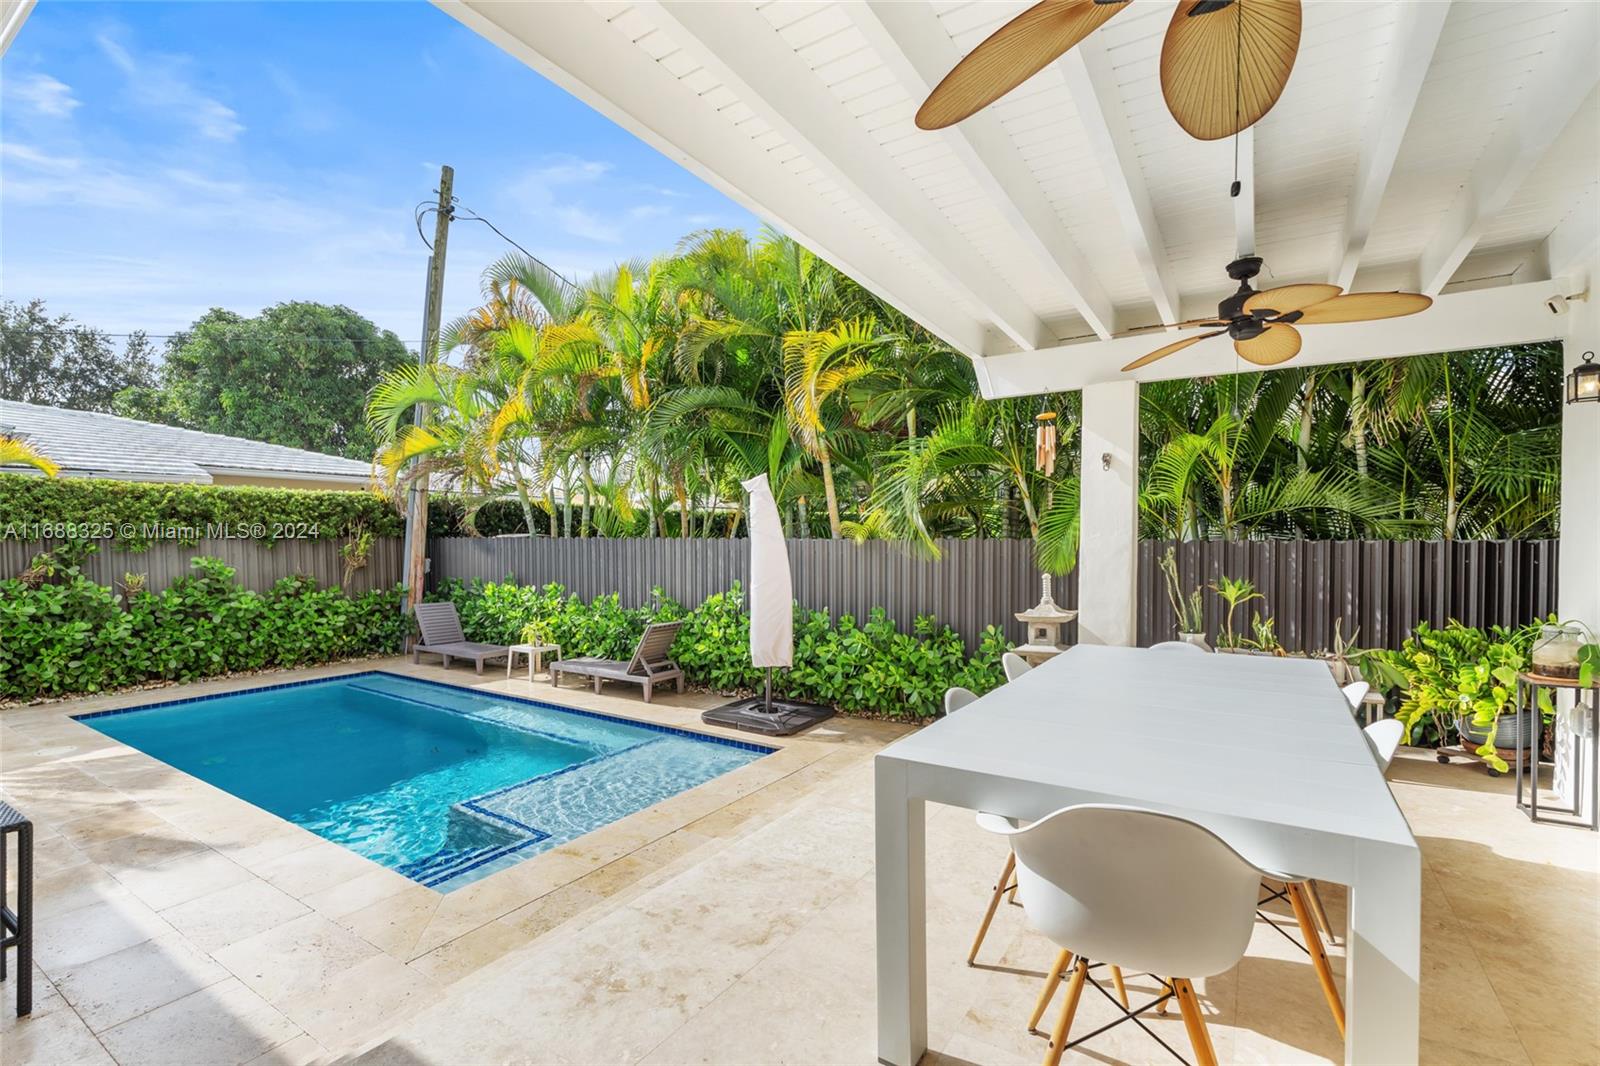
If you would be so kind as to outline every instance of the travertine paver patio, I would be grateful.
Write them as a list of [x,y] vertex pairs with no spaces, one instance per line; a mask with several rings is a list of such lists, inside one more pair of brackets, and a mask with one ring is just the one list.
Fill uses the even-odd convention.
[[[904,728],[843,719],[765,759],[449,896],[441,896],[67,720],[67,713],[173,696],[171,691],[0,711],[0,785],[38,824],[40,930],[35,1015],[0,1028],[6,1063],[59,1063],[430,1062],[871,1063],[874,1059],[871,754]],[[1581,831],[1531,825],[1510,806],[1507,782],[1417,755],[1400,759],[1391,782],[1424,848],[1423,1060],[1430,1062],[1600,1062],[1600,898],[1595,837]],[[936,807],[929,816],[931,1063],[1037,1062],[1044,1046],[1021,1028],[1053,949],[1026,928],[1021,909],[1004,907],[976,969],[962,962],[1001,852],[964,811]],[[1305,956],[1262,922],[1244,964],[1200,988],[1225,1061],[1337,1061],[1340,1043]],[[689,726],[707,697],[666,698],[653,705],[563,688],[560,702]],[[1164,1051],[1126,1025],[1069,1060],[1163,1061]],[[390,662],[382,668],[474,685],[472,673]],[[1152,1022],[1175,1047],[1186,1048],[1177,1014]],[[1083,1029],[1110,1017],[1102,1000],[1085,997]],[[187,686],[186,693],[256,686],[275,677]],[[489,677],[482,686],[527,694],[526,681]],[[370,664],[293,673],[295,679],[367,668]],[[1342,918],[1341,894],[1324,892],[1336,926]]]

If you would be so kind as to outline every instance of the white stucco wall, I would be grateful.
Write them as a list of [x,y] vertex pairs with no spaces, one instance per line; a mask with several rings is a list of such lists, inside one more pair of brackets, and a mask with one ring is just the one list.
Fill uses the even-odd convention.
[[1136,641],[1136,593],[1138,533],[1138,384],[1132,380],[1089,385],[1082,392],[1081,519],[1079,561],[1079,640],[1084,643],[1132,646]]
[[[1577,619],[1600,632],[1600,404],[1563,405],[1560,534],[1559,613],[1562,619]],[[1571,303],[1565,351],[1566,370],[1578,365],[1585,351],[1600,352],[1600,292],[1593,292],[1600,277],[1600,258],[1588,265],[1587,276],[1576,279],[1574,291],[1591,290],[1588,301]],[[1573,744],[1586,746],[1584,774],[1589,777],[1588,762],[1596,757],[1595,739],[1570,711],[1564,711],[1557,724],[1555,788],[1565,797],[1572,797],[1572,782],[1568,781]],[[1590,789],[1584,788],[1584,814],[1586,818],[1595,799]]]

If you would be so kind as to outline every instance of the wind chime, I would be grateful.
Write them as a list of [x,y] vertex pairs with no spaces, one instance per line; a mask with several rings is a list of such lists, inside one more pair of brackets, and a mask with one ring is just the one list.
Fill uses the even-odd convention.
[[1036,416],[1036,469],[1047,477],[1053,476],[1057,455],[1057,441],[1056,412],[1045,411]]

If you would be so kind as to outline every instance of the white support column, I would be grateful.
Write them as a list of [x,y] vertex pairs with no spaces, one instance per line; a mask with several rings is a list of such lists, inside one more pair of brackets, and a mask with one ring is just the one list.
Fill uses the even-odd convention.
[[[1600,632],[1600,404],[1583,403],[1563,406],[1560,531],[1559,615],[1562,620],[1579,620]],[[1565,345],[1565,371],[1569,373],[1587,351],[1600,352],[1600,293],[1593,292],[1600,279],[1600,258],[1588,265],[1587,278],[1578,270],[1579,280],[1570,291],[1590,290],[1589,300],[1569,304],[1571,321]],[[1563,707],[1556,730],[1555,790],[1570,801],[1574,783],[1569,780],[1573,745],[1585,746],[1582,774],[1589,776],[1590,761],[1600,755],[1595,736],[1585,735],[1588,730]],[[1583,818],[1588,818],[1596,797],[1584,788]]]
[[1138,532],[1137,492],[1138,486],[1139,402],[1138,383],[1129,379],[1089,385],[1083,389],[1081,497],[1078,610],[1079,640],[1084,643],[1131,646],[1136,643],[1136,599]]

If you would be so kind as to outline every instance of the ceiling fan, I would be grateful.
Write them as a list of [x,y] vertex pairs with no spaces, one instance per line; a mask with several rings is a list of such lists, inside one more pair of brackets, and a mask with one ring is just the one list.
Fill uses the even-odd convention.
[[[1282,92],[1296,59],[1301,29],[1301,0],[1180,0],[1164,36],[1160,62],[1160,82],[1169,111],[1183,129],[1198,140],[1226,138],[1254,124],[1270,110]],[[942,129],[965,119],[1022,84],[1121,11],[1131,0],[1043,0],[1005,24],[961,60],[934,89],[915,115],[916,126],[926,130]]]
[[1260,272],[1263,260],[1257,256],[1245,256],[1231,262],[1226,268],[1229,277],[1241,283],[1235,293],[1219,304],[1216,318],[1178,323],[1180,327],[1219,327],[1210,332],[1179,340],[1149,353],[1121,368],[1124,372],[1141,368],[1209,338],[1227,333],[1233,340],[1235,351],[1242,359],[1261,366],[1273,366],[1291,359],[1301,350],[1301,336],[1296,326],[1366,321],[1406,316],[1426,310],[1433,302],[1429,296],[1410,292],[1342,293],[1341,287],[1330,284],[1294,284],[1257,292],[1249,282]]

